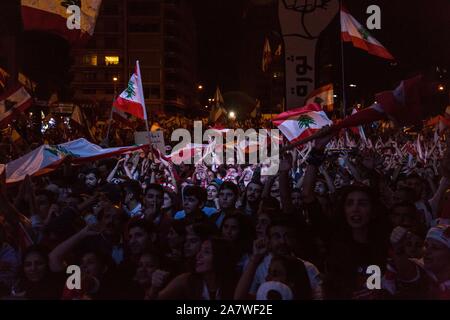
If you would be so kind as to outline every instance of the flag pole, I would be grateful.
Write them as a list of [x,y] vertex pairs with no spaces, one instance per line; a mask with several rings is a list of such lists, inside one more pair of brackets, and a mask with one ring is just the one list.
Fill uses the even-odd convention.
[[116,94],[116,92],[114,92],[114,95],[111,108],[109,120],[108,124],[107,133],[105,140],[109,147],[109,138],[110,132],[112,121],[114,105]]
[[[345,71],[344,46],[342,36],[342,21],[340,21],[340,29],[341,27],[340,34],[340,41],[341,57],[341,61],[342,89],[342,100],[341,100],[343,104],[343,118],[345,118],[346,114],[346,106],[347,100],[346,102],[345,83]],[[339,13],[341,19],[342,15],[342,1],[343,0],[339,1],[340,9]]]
[[142,102],[144,115],[144,119],[146,126],[147,135],[149,143],[149,147],[151,146],[150,133],[149,125],[148,123],[147,110],[145,105],[145,101],[142,83],[142,79],[140,70],[139,61],[138,59],[136,62],[136,70],[139,81],[138,82],[140,98],[141,102]]
[[113,96],[111,109],[108,126],[107,130],[107,134],[105,140],[109,147],[109,138],[112,121],[113,117],[114,103],[116,99],[117,95],[117,87],[116,85],[118,78],[116,77],[113,78],[114,86],[114,92]]

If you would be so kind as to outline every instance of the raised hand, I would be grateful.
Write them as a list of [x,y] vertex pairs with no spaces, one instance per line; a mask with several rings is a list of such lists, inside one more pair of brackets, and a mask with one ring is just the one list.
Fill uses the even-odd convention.
[[[279,8],[280,16],[289,21],[290,23],[281,24],[283,36],[295,36],[307,39],[313,39],[318,38],[320,34],[328,25],[336,15],[338,11],[339,4],[337,0],[319,0],[315,1],[301,0],[281,0],[279,3]],[[321,21],[321,23],[317,23],[317,21]]]
[[169,277],[170,273],[163,270],[157,270],[153,272],[152,277],[152,287],[160,289],[164,287]]

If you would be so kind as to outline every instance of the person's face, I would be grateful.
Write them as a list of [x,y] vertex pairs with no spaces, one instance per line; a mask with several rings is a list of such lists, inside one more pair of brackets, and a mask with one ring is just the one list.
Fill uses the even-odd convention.
[[233,192],[232,190],[228,189],[222,189],[219,193],[219,202],[220,208],[225,209],[229,209],[234,208],[237,198],[237,197]]
[[144,200],[146,208],[155,208],[156,212],[160,210],[163,203],[164,199],[163,193],[157,190],[151,189],[146,192],[146,194]]
[[287,272],[284,266],[281,262],[277,260],[273,260],[270,264],[268,273],[266,279],[266,281],[275,281],[283,283],[287,285],[288,278],[287,277]]
[[137,268],[136,272],[136,276],[135,278],[138,283],[143,287],[150,287],[153,273],[157,270],[159,266],[158,261],[154,257],[147,254],[145,254],[140,257]]
[[262,189],[263,188],[259,185],[254,183],[249,183],[247,187],[247,200],[251,203],[255,203],[259,201],[261,197]]
[[422,181],[416,178],[409,178],[404,182],[406,182],[406,186],[414,190],[416,199],[414,200],[419,200],[422,196],[423,186]]
[[176,232],[173,227],[171,227],[168,232],[167,237],[168,244],[171,249],[175,249],[182,248],[183,246],[184,241],[184,237]]
[[412,212],[412,210],[408,207],[396,207],[389,216],[389,218],[393,227],[402,226],[406,228],[410,228],[413,227],[414,223],[414,216],[416,215],[416,211]]
[[259,214],[257,218],[256,230],[256,234],[258,239],[263,238],[267,237],[266,236],[267,229],[271,222],[269,216],[266,214]]
[[301,194],[300,192],[292,192],[291,195],[292,203],[293,205],[296,209],[300,209],[302,205],[302,201]]
[[184,197],[183,207],[185,211],[186,214],[190,214],[201,208],[202,203],[195,197],[191,195]]
[[290,254],[295,244],[295,237],[292,231],[288,228],[284,226],[275,226],[270,228],[269,233],[269,237],[270,249],[273,254],[278,255],[286,255]]
[[74,208],[76,208],[80,202],[78,201],[80,200],[74,197],[69,197],[64,200],[64,206]]
[[213,255],[212,244],[210,240],[207,240],[202,243],[200,250],[196,256],[196,262],[195,271],[198,273],[205,273],[209,272],[213,270]]
[[207,172],[209,173],[207,173],[210,180],[212,180],[216,177],[214,177],[214,172],[210,171]]
[[85,185],[90,188],[95,188],[97,185],[97,178],[95,174],[94,173],[90,173],[85,176]]
[[370,220],[371,214],[371,205],[369,197],[364,193],[359,191],[355,191],[348,194],[347,198],[346,198],[344,207],[347,223],[350,227],[354,229],[363,228],[367,226]]
[[145,249],[150,241],[149,236],[142,228],[138,227],[134,227],[129,230],[129,247],[132,254],[135,255],[141,254]]
[[164,198],[162,207],[163,209],[167,209],[172,207],[172,200],[168,193],[164,193]]
[[217,188],[214,186],[208,186],[207,189],[207,198],[209,201],[213,201],[217,198],[218,192]]
[[119,209],[118,209],[114,207],[111,207],[106,209],[105,208],[102,218],[100,222],[102,232],[108,235],[120,234],[121,230],[121,222],[120,213]]
[[278,177],[274,182],[271,188],[270,195],[275,198],[279,200],[280,198],[279,186],[279,182]]
[[393,197],[392,199],[394,204],[400,203],[403,202],[411,202],[408,200],[412,200],[413,199],[409,199],[408,191],[407,193],[405,190],[399,189],[401,190],[396,190],[393,195]]
[[236,218],[229,218],[224,221],[222,228],[222,234],[224,238],[230,241],[236,241],[238,238],[240,230],[239,223]]
[[201,240],[199,236],[192,230],[192,226],[188,226],[186,232],[186,238],[184,246],[184,254],[186,258],[190,258],[195,256],[199,251],[201,246]]
[[404,248],[405,250],[405,254],[406,254],[408,258],[414,258],[418,259],[422,257],[423,253],[423,242],[421,238],[416,235],[410,232],[406,235],[406,240]]
[[45,276],[47,268],[47,264],[45,258],[40,254],[35,252],[31,252],[33,253],[28,254],[24,261],[24,267],[23,265],[25,275],[28,280],[32,282],[38,282],[42,280]]
[[426,269],[434,273],[434,274],[439,273],[449,268],[450,262],[450,250],[445,245],[440,242],[433,239],[425,239],[424,261],[424,265]]
[[322,196],[324,195],[326,191],[326,187],[324,183],[325,182],[319,181],[317,181],[315,185],[315,189],[314,190],[318,195]]
[[42,194],[43,195],[40,195],[36,196],[36,202],[40,212],[45,215],[46,214],[47,214],[50,208],[50,202],[47,196]]
[[83,255],[80,266],[82,274],[85,275],[97,278],[98,280],[105,270],[105,267],[94,253],[88,253],[84,255]]
[[342,188],[345,184],[345,182],[343,178],[340,174],[337,174],[335,177],[334,181],[334,185],[336,189]]

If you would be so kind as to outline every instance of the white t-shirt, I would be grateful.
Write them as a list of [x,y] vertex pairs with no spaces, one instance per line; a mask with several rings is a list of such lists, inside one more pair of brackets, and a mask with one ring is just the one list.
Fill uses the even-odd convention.
[[[304,263],[309,280],[311,286],[312,292],[312,300],[323,300],[322,280],[320,274],[319,270],[311,263],[307,261],[299,259]],[[250,294],[256,295],[258,289],[261,284],[265,282],[267,277],[272,257],[272,254],[267,254],[256,270],[250,290]]]

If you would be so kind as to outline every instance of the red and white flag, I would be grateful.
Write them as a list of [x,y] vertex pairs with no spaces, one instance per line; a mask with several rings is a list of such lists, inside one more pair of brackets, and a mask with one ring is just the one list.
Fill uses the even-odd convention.
[[102,148],[99,146],[91,143],[85,139],[83,138],[58,145],[43,145],[23,156],[6,164],[6,183],[15,183],[23,180],[26,175],[37,176],[48,173],[58,168],[69,155],[73,163],[80,163],[93,161],[141,149],[143,146],[134,146],[110,148]]
[[318,104],[313,103],[302,107],[290,110],[279,115],[273,120],[273,122],[291,143],[309,136],[323,127],[332,124],[332,121],[328,118],[326,114]]
[[175,148],[175,149],[170,155],[165,158],[167,158],[172,162],[177,165],[181,164],[183,162],[189,164],[191,164],[192,158],[197,154],[199,159],[201,159],[203,155],[203,151],[209,146],[206,144],[200,144],[190,143],[179,149],[177,148]]
[[[31,30],[46,31],[61,36],[67,40],[72,44],[80,44],[84,43],[93,35],[102,0],[80,0],[76,1],[64,0],[21,0],[21,8],[24,30]],[[78,7],[80,16],[79,22],[79,26],[70,24],[77,21],[70,19],[79,12],[70,10],[70,5],[74,5]]]
[[10,122],[17,112],[23,112],[27,110],[31,106],[32,102],[32,98],[31,97],[23,86],[16,86],[15,88],[6,91],[0,98],[0,127],[4,127],[6,125]]
[[139,66],[139,62],[137,60],[135,71],[131,77],[126,88],[115,101],[113,105],[117,109],[135,116],[136,117],[147,121],[147,114],[146,110],[142,84],[142,80]]
[[131,127],[132,125],[132,116],[118,109],[113,106],[112,113],[112,118],[116,121],[123,124],[125,126]]
[[315,103],[316,103],[322,106],[324,110],[325,110],[329,112],[333,111],[334,105],[334,95],[333,84],[330,84],[323,86],[315,90],[308,95],[306,102],[306,104]]
[[356,47],[364,50],[373,55],[390,60],[394,60],[394,58],[386,48],[372,36],[369,33],[352,15],[348,12],[346,8],[342,8],[340,13],[341,27],[341,32],[342,40],[346,42],[351,42]]

